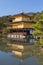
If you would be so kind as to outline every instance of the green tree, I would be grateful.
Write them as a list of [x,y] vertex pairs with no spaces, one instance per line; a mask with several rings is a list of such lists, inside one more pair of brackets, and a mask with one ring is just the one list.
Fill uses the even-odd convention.
[[[38,40],[41,45],[43,45],[43,13],[42,11],[38,17],[38,15],[34,17],[34,21],[36,21],[36,24],[32,27],[36,30],[33,32],[33,35],[38,36],[36,37],[40,36],[40,39]],[[37,42],[37,44],[38,44],[38,43]]]

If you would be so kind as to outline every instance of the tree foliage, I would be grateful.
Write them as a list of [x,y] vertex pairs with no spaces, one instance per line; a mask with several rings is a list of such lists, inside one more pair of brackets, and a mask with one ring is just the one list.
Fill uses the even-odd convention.
[[32,27],[36,30],[33,32],[33,36],[34,35],[40,36],[40,41],[39,39],[41,45],[42,44],[43,46],[43,10],[39,15],[38,17],[37,14],[34,18],[34,21],[36,21],[36,24]]

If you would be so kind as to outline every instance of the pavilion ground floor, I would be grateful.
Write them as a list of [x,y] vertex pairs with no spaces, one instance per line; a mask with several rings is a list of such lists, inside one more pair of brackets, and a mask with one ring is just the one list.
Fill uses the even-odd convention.
[[22,29],[12,29],[8,30],[8,32],[7,37],[12,40],[21,41],[28,41],[32,42],[33,40],[33,36],[32,35],[33,29],[24,28]]

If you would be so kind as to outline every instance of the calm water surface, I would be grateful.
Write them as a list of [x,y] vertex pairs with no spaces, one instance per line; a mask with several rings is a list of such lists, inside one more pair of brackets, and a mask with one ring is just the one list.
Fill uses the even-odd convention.
[[[43,65],[43,54],[41,53],[40,52],[38,48],[35,49],[35,48],[33,48],[34,46],[33,45],[29,45],[29,50],[28,51],[29,52],[29,55],[28,56],[25,55],[25,57],[22,58],[22,56],[21,57],[17,57],[16,55],[14,55],[14,53],[13,53],[15,50],[13,47],[11,47],[12,44],[14,45],[15,44],[15,42],[12,43],[8,41],[7,42],[5,42],[1,40],[0,42],[0,65]],[[22,54],[22,50],[19,50],[19,51],[21,51]],[[8,44],[11,44],[11,45],[8,45]],[[19,45],[20,43],[18,43]],[[27,53],[26,51],[25,53]],[[25,50],[23,51],[24,52]],[[17,43],[17,42],[16,43]],[[25,44],[26,44],[26,43]],[[17,51],[18,51],[18,50]],[[13,52],[12,51],[13,51]],[[26,57],[26,58],[25,57]]]
[[30,57],[26,59],[22,60],[18,59],[19,58],[13,57],[12,58],[11,53],[8,52],[8,53],[0,51],[0,65],[40,65],[37,61],[36,57],[32,56],[34,57]]

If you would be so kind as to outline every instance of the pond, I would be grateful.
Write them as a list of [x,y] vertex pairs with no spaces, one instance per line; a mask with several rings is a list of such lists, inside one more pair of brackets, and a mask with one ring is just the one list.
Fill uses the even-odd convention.
[[[23,42],[25,43],[21,42],[16,42],[14,41],[12,42],[5,39],[3,40],[4,39],[0,40],[0,65],[43,65],[43,54],[38,47],[38,46],[31,45],[27,43]],[[27,45],[26,46],[26,44],[27,44]]]

